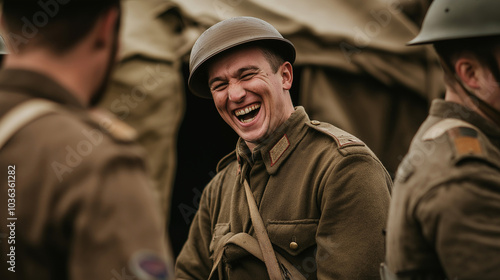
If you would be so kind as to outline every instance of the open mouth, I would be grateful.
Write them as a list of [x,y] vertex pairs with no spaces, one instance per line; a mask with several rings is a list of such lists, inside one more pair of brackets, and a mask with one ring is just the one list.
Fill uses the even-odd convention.
[[260,104],[253,104],[245,108],[237,110],[234,113],[239,120],[243,123],[248,123],[254,120],[260,110],[261,106]]

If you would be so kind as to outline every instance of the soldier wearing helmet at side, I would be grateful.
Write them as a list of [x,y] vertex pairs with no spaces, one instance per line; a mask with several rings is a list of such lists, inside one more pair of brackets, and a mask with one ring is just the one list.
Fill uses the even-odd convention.
[[500,2],[496,0],[435,0],[426,15],[421,32],[409,45],[433,43],[445,71],[446,93],[445,100],[435,100],[432,104],[429,115],[414,138],[409,152],[398,169],[388,222],[386,260],[381,272],[384,279],[499,279],[500,275],[500,70]]
[[[378,261],[383,259],[383,238],[381,232],[385,225],[390,196],[391,180],[385,168],[365,144],[353,136],[329,124],[310,120],[302,107],[293,107],[289,92],[293,79],[292,64],[295,58],[295,48],[273,26],[259,19],[248,17],[238,17],[221,21],[203,33],[194,45],[191,53],[189,87],[198,96],[213,99],[218,112],[240,137],[234,151],[219,162],[217,174],[204,190],[198,211],[192,223],[188,239],[177,260],[175,279],[378,279]],[[255,203],[256,207],[248,210]]]

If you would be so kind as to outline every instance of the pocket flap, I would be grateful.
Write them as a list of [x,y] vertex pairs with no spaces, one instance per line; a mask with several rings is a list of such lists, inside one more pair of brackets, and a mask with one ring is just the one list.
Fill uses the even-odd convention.
[[303,252],[306,249],[316,245],[316,238],[315,240],[319,219],[305,219],[303,220],[279,221],[269,221],[267,227],[268,234],[270,239],[273,244],[278,246],[292,256],[296,256]]

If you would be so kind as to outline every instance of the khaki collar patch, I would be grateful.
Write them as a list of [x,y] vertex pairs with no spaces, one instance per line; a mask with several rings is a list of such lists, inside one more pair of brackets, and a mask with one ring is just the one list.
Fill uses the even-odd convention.
[[273,147],[269,152],[270,157],[271,161],[271,166],[273,166],[281,157],[289,147],[290,143],[286,134],[273,146]]

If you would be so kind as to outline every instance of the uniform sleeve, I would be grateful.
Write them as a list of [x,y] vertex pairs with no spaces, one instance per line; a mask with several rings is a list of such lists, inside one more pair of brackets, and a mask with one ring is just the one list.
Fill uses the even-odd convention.
[[203,192],[198,210],[191,225],[188,238],[181,251],[177,259],[175,269],[176,279],[181,280],[193,279],[204,280],[208,279],[208,277],[212,268],[212,261],[210,258],[210,252],[209,248],[212,235],[210,213],[210,190],[215,185],[218,177],[215,177],[212,182],[207,185]]
[[498,279],[500,272],[499,258],[500,254],[500,185],[498,179],[498,173],[496,173],[496,183],[492,180],[456,182],[434,188],[417,206],[416,214],[422,227],[422,231],[429,244],[435,244],[437,253],[444,269],[449,279]]
[[[75,280],[98,279],[142,279],[137,276],[137,271],[130,269],[131,265],[150,257],[155,256],[165,259],[166,255],[164,230],[160,218],[158,205],[151,194],[142,158],[131,155],[127,156],[111,147],[106,151],[100,149],[107,145],[103,142],[101,147],[97,147],[92,155],[84,159],[80,165],[76,167],[70,177],[65,178],[69,184],[62,183],[69,189],[64,192],[64,197],[58,206],[60,211],[54,211],[58,213],[66,213],[62,227],[59,231],[66,232],[71,228],[69,256],[68,263],[70,278]],[[173,273],[167,266],[167,272],[171,277]]]
[[369,155],[360,154],[347,156],[331,170],[331,174],[328,174],[321,199],[321,216],[316,237],[318,249],[316,258],[318,267],[317,275],[319,279],[326,279],[347,280],[380,279],[378,268],[384,257],[384,238],[382,232],[385,227],[388,212],[390,197],[391,179],[381,164]]

